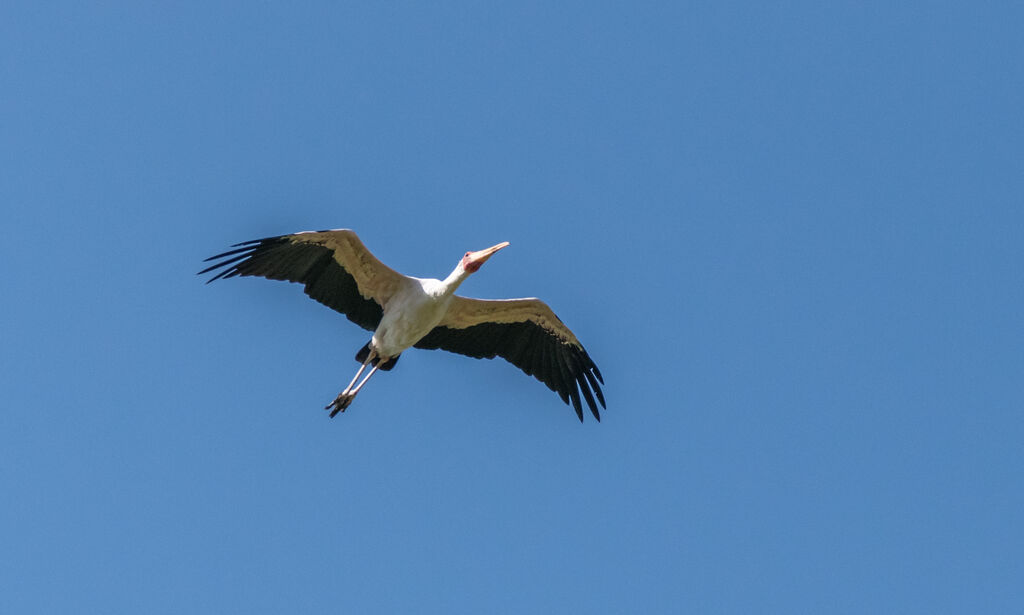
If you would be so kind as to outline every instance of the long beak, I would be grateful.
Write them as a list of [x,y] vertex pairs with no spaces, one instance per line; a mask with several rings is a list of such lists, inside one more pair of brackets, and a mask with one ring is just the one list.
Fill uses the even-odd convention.
[[483,264],[485,262],[495,253],[499,250],[511,245],[509,242],[503,242],[489,248],[479,251],[470,253],[467,258],[472,263],[478,266]]

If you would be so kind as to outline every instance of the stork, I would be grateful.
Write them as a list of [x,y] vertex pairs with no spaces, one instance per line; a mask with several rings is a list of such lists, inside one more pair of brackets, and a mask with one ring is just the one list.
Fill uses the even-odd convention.
[[306,295],[346,316],[350,321],[374,333],[369,342],[358,351],[354,359],[361,364],[351,381],[326,408],[332,417],[346,410],[371,377],[378,371],[391,371],[406,348],[441,349],[476,358],[501,357],[543,383],[574,409],[579,421],[583,421],[581,394],[594,418],[600,421],[598,406],[606,407],[601,387],[604,378],[576,336],[543,301],[536,298],[485,300],[468,298],[453,294],[460,285],[493,255],[510,244],[503,242],[483,250],[466,252],[445,280],[417,278],[400,274],[378,260],[351,229],[309,231],[243,242],[220,254],[204,259],[213,263],[198,274],[216,273],[207,282],[239,276],[255,276],[304,284]]

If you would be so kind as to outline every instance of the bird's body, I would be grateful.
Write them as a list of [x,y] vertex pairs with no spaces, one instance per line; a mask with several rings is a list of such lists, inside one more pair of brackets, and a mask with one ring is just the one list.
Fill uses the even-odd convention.
[[380,357],[395,357],[419,341],[439,324],[450,306],[454,290],[453,286],[437,279],[408,278],[409,283],[403,284],[384,306],[382,318],[371,339],[370,346]]
[[[504,300],[471,299],[454,295],[459,286],[497,251],[507,246],[507,242],[476,252],[467,252],[445,280],[416,278],[397,273],[376,259],[350,229],[304,232],[235,244],[234,249],[206,260],[217,261],[199,274],[222,269],[208,281],[235,276],[256,276],[302,283],[308,296],[336,310],[374,334],[356,356],[361,365],[354,379],[329,406],[332,416],[345,410],[376,370],[392,370],[402,352],[411,347],[446,350],[478,358],[501,356],[547,385],[573,407],[582,422],[581,393],[595,418],[600,419],[595,398],[604,407],[601,374],[575,336],[541,300],[533,298]],[[372,369],[357,386],[357,381],[368,366]]]

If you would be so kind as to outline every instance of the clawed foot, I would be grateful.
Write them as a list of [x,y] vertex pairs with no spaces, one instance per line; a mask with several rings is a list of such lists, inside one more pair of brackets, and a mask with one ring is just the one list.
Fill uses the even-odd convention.
[[354,386],[362,373],[369,364],[369,358],[361,366],[359,370],[348,386],[337,396],[335,400],[325,407],[326,410],[330,410],[330,417],[333,417],[340,412],[344,412],[347,407],[351,404],[355,396],[359,392],[369,379],[378,369],[381,364],[374,365],[370,371],[358,386]]
[[332,418],[340,412],[344,412],[345,410],[351,403],[354,398],[354,395],[347,393],[342,393],[337,396],[335,400],[325,407],[325,410],[330,410],[330,417]]

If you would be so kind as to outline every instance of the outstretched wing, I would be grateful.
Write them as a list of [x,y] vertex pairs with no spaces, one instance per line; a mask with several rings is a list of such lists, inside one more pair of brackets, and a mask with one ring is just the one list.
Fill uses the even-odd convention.
[[384,305],[397,289],[409,279],[381,263],[363,244],[353,231],[346,229],[324,231],[310,231],[243,242],[233,245],[233,249],[204,260],[216,262],[199,273],[200,275],[219,270],[207,283],[218,279],[239,276],[256,276],[304,284],[306,294],[317,301],[343,314],[351,321],[368,330],[374,330],[380,322]]
[[477,358],[492,358],[500,356],[539,380],[558,394],[566,404],[571,403],[579,419],[583,420],[581,393],[595,419],[600,420],[597,402],[606,407],[600,384],[604,384],[600,372],[580,342],[544,302],[535,298],[503,300],[481,300],[455,296],[442,322],[414,346],[423,349],[441,349]]

